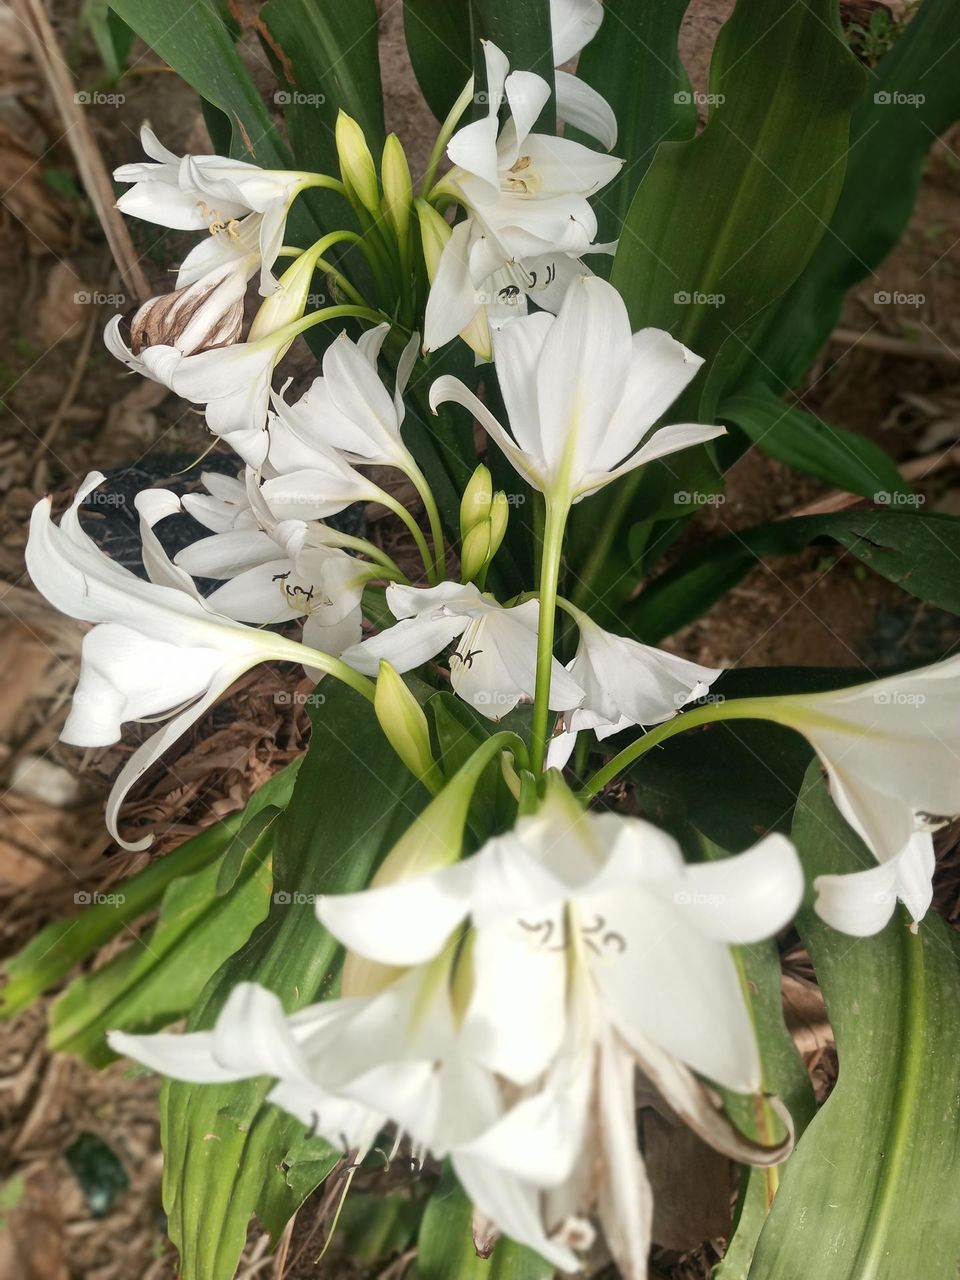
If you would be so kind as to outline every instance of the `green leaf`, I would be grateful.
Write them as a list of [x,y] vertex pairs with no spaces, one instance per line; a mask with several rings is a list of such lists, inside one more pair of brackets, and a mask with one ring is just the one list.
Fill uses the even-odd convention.
[[217,859],[241,826],[267,804],[286,805],[301,761],[296,759],[255,793],[246,809],[205,830],[125,882],[119,892],[94,904],[80,915],[47,925],[18,955],[8,960],[0,971],[4,981],[0,991],[0,1017],[8,1018],[24,1010],[36,997],[63,979],[75,965],[94,954],[98,949],[140,917],[156,907],[168,887],[179,877],[194,874]]
[[[791,1156],[770,1215],[761,1234],[750,1274],[751,1280],[895,1280],[905,1277],[954,1277],[960,1257],[960,1216],[944,1210],[960,1196],[960,1141],[956,1115],[960,1093],[960,955],[956,934],[930,913],[914,936],[903,908],[878,936],[856,940],[828,928],[808,909],[801,912],[796,923],[814,964],[836,1039],[840,1068],[837,1085]],[[810,767],[793,834],[808,875],[859,871],[874,860],[835,809],[817,765]]]
[[819,516],[808,516],[761,525],[721,538],[682,560],[654,581],[622,616],[625,630],[648,643],[654,643],[702,615],[746,575],[759,560],[798,552],[817,539],[833,539],[869,567],[914,596],[954,613],[960,613],[960,581],[955,568],[960,552],[960,519],[939,513],[924,515],[881,507]]
[[[289,806],[275,827],[274,890],[269,913],[243,949],[228,960],[208,983],[190,1017],[190,1028],[211,1027],[231,989],[240,981],[255,981],[276,992],[290,1011],[330,994],[337,972],[341,948],[317,921],[313,904],[318,894],[356,890],[366,884],[379,861],[428,798],[384,739],[371,705],[332,680],[325,683],[325,702],[311,708],[314,733]],[[184,1280],[231,1280],[244,1244],[249,1218],[254,1212],[274,1237],[332,1165],[336,1155],[319,1139],[305,1138],[300,1122],[264,1102],[270,1082],[258,1079],[220,1086],[198,1086],[166,1081],[161,1096],[165,1205]]]
[[222,896],[232,889],[240,875],[247,855],[259,857],[262,848],[261,839],[280,815],[282,808],[274,805],[267,805],[247,821],[230,841],[219,863],[216,887],[217,896]]
[[463,0],[404,0],[404,32],[411,63],[424,98],[439,121],[445,118],[473,72],[470,22],[465,15]]
[[555,104],[553,95],[554,79],[553,47],[551,23],[550,0],[468,0],[474,46],[474,67],[477,87],[485,86],[485,64],[480,47],[480,40],[488,40],[501,49],[508,59],[512,70],[532,71],[541,76],[551,88],[551,96],[533,127],[539,132],[554,133],[556,125]]
[[478,1259],[473,1243],[471,1227],[472,1207],[449,1167],[445,1166],[439,1185],[427,1207],[420,1230],[416,1277],[420,1280],[546,1280],[554,1275],[554,1269],[530,1250],[506,1238],[500,1238],[489,1260]]
[[407,1248],[415,1236],[423,1213],[423,1202],[398,1193],[385,1196],[351,1191],[344,1203],[337,1225],[337,1233],[342,1251],[349,1257],[368,1264]]
[[[762,341],[760,352],[765,368],[787,387],[796,386],[836,324],[846,292],[882,261],[899,240],[910,219],[930,148],[960,115],[960,45],[957,41],[957,13],[950,0],[926,0],[872,74],[868,91],[853,116],[845,184],[827,232],[802,276],[777,306],[776,317]],[[942,248],[949,249],[949,235]]]
[[864,74],[840,36],[834,0],[800,0],[785,8],[759,0],[739,0],[733,16],[720,31],[711,64],[710,93],[716,97],[705,130],[690,141],[664,143],[658,150],[629,209],[611,277],[625,299],[635,329],[651,324],[668,330],[707,361],[707,369],[685,398],[691,409],[699,402],[698,415],[685,420],[711,420],[719,397],[738,381],[751,359],[749,344],[767,309],[802,271],[820,240],[842,187],[851,109],[864,88]]
[[[584,49],[577,64],[577,76],[598,91],[611,105],[618,122],[618,139],[613,153],[625,160],[621,175],[592,200],[598,214],[598,242],[617,240],[631,202],[661,142],[678,142],[694,136],[698,116],[689,81],[678,52],[678,33],[689,0],[650,0],[639,6],[635,0],[605,0],[601,28]],[[594,270],[607,275],[609,259],[597,256],[590,261]],[[596,141],[571,128],[569,136],[596,148]]]
[[214,0],[197,0],[185,7],[181,0],[152,0],[148,5],[139,0],[111,0],[112,9],[206,101],[213,104],[229,120],[231,128],[231,155],[249,158],[263,167],[289,168],[289,153],[282,141],[251,77],[235,48],[231,34]]
[[111,9],[109,0],[84,0],[82,18],[90,31],[106,70],[111,79],[118,79],[122,73],[132,45],[133,32]]
[[911,488],[904,481],[892,459],[877,445],[863,436],[828,424],[794,405],[787,405],[766,387],[757,387],[736,394],[722,402],[718,412],[719,419],[735,424],[764,453],[802,472],[845,490],[877,501],[894,494],[910,494]]

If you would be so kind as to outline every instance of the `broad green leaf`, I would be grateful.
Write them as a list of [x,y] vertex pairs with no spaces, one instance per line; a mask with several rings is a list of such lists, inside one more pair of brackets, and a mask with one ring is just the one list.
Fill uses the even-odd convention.
[[173,881],[164,895],[157,924],[108,963],[74,982],[54,1006],[51,1016],[49,1042],[53,1051],[74,1054],[99,1067],[114,1059],[104,1037],[109,1028],[142,1032],[158,1030],[188,1013],[211,974],[247,941],[253,929],[267,914],[272,881],[268,849],[262,846],[256,857],[249,860],[227,896],[217,895],[219,863]]
[[739,582],[760,559],[796,553],[817,539],[832,539],[860,561],[917,598],[954,613],[960,613],[960,577],[955,570],[960,551],[960,518],[938,513],[924,514],[879,507],[865,510],[801,517],[758,526],[719,539],[685,558],[653,582],[622,615],[622,627],[645,642],[654,643],[702,615]]
[[267,805],[247,821],[230,841],[219,863],[216,887],[217,895],[222,896],[232,889],[240,875],[244,863],[249,856],[257,856],[261,853],[262,839],[279,816],[282,810],[279,806]]
[[750,344],[767,308],[786,290],[808,262],[833,211],[842,186],[851,111],[864,86],[864,74],[841,38],[834,0],[799,0],[788,7],[772,6],[765,0],[739,0],[733,16],[720,32],[712,59],[709,88],[714,101],[704,132],[689,141],[664,143],[658,150],[629,209],[611,277],[624,296],[635,328],[650,324],[667,329],[708,362],[685,401],[693,409],[699,403],[700,420],[710,421],[718,398],[736,382],[751,361]]
[[892,459],[877,445],[862,435],[830,425],[795,405],[788,405],[765,387],[761,386],[735,394],[722,402],[717,413],[720,420],[735,424],[762,452],[800,471],[843,489],[877,501],[889,500],[890,495],[905,495],[911,492]]
[[232,132],[231,155],[248,159],[264,167],[289,168],[289,154],[250,75],[235,49],[231,33],[215,0],[197,0],[186,6],[179,0],[111,0],[112,9],[206,101],[214,105],[230,122]]
[[[243,949],[227,961],[208,983],[189,1019],[191,1028],[210,1027],[232,988],[240,981],[256,981],[276,992],[290,1011],[330,994],[336,979],[341,948],[316,920],[314,902],[320,893],[355,890],[366,884],[380,859],[426,801],[426,794],[386,743],[370,704],[330,679],[324,683],[325,701],[311,709],[314,732],[290,804],[275,828],[274,890],[269,913]],[[167,1081],[161,1095],[165,1206],[172,1238],[180,1253],[183,1280],[231,1280],[244,1244],[249,1219],[254,1212],[274,1237],[330,1168],[335,1157],[321,1140],[305,1138],[302,1125],[276,1108],[263,1105],[270,1081],[259,1079],[222,1086],[195,1086]]]
[[82,12],[83,20],[89,29],[110,79],[118,79],[122,73],[132,45],[133,31],[111,9],[110,0],[84,0]]
[[530,1250],[506,1238],[499,1239],[489,1260],[477,1257],[472,1238],[472,1207],[449,1167],[445,1166],[439,1185],[428,1205],[420,1228],[416,1275],[417,1280],[547,1280],[554,1275],[554,1269]]
[[[756,1280],[893,1280],[955,1277],[960,1260],[960,1219],[950,1208],[960,1194],[960,1140],[957,1120],[960,1091],[960,953],[956,934],[931,913],[913,935],[902,907],[879,936],[856,940],[826,927],[809,908],[800,913],[796,924],[813,961],[836,1039],[840,1067],[838,1083],[790,1158],[770,1215],[761,1234],[749,1276]],[[793,836],[809,876],[857,871],[874,860],[833,806],[817,765],[812,765],[797,813]]]
[[[766,371],[781,380],[785,389],[797,385],[836,324],[846,291],[873,271],[900,239],[911,215],[930,148],[960,115],[960,45],[957,41],[957,10],[950,0],[924,0],[903,34],[870,75],[868,91],[853,116],[846,180],[830,225],[805,271],[777,306],[776,317],[761,341],[760,352]],[[947,251],[952,237],[947,231],[943,247]]]
[[76,964],[94,954],[98,949],[140,917],[154,909],[169,886],[180,877],[192,875],[215,861],[246,821],[267,804],[286,805],[301,761],[297,759],[255,793],[246,809],[205,830],[126,881],[110,899],[96,902],[80,915],[47,925],[19,954],[6,962],[0,973],[5,980],[0,990],[0,1017],[11,1017],[27,1007],[36,997],[62,980]]
[[473,72],[471,31],[469,17],[465,10],[464,0],[404,0],[404,32],[410,59],[423,96],[439,121],[445,118]]
[[336,1228],[337,1248],[353,1260],[368,1264],[407,1248],[415,1236],[423,1213],[424,1202],[399,1193],[384,1195],[351,1191],[344,1203]]
[[[598,242],[616,241],[635,193],[661,142],[678,142],[694,136],[698,114],[688,77],[679,56],[677,44],[680,25],[690,0],[648,0],[642,5],[633,0],[606,0],[601,28],[584,49],[577,64],[577,76],[598,91],[611,105],[618,122],[618,140],[613,152],[625,161],[621,175],[593,199],[599,223]],[[606,275],[610,264],[607,257],[596,257],[590,260],[594,270]],[[597,142],[576,130],[568,130],[568,135],[596,149]]]
[[[508,58],[512,70],[533,71],[547,81],[552,90],[554,83],[553,47],[550,12],[550,0],[468,0],[474,46],[474,65],[477,89],[485,88],[485,66],[479,42],[487,39],[501,49]],[[553,94],[533,127],[539,132],[554,133],[556,124]]]

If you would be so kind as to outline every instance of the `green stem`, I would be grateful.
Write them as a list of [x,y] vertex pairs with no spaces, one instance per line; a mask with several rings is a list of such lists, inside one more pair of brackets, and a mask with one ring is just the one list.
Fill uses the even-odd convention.
[[374,500],[394,513],[405,525],[413,537],[431,585],[435,585],[433,568],[434,560],[429,547],[422,531],[411,514],[396,499],[382,490],[380,495]]
[[473,99],[474,87],[474,80],[472,76],[456,100],[442,124],[429,157],[428,164],[419,188],[419,195],[422,196],[431,191],[439,164],[449,141],[467,108]]
[[[344,304],[325,308],[305,316],[277,332],[283,334],[283,341],[290,342],[297,336],[316,324],[331,320],[343,318],[356,318],[369,320],[372,324],[381,324],[386,317],[382,314],[368,307],[351,304]],[[269,335],[273,339],[278,335]]]
[[417,464],[412,458],[401,468],[414,485],[424,504],[429,523],[433,552],[432,570],[427,566],[432,585],[443,580],[445,572],[445,545],[442,524],[438,508],[429,483]]
[[406,576],[393,559],[385,552],[369,540],[352,535],[346,534],[327,526],[335,536],[326,540],[326,545],[335,546],[356,551],[385,569],[398,580],[407,581]]
[[373,682],[337,658],[296,641],[280,636],[273,636],[274,650],[269,656],[281,661],[290,661],[314,668],[336,678],[372,703],[375,695],[375,686]]
[[680,714],[673,719],[656,726],[609,761],[586,782],[580,794],[582,798],[588,799],[599,792],[639,758],[669,738],[689,729],[718,721],[740,719],[767,719],[791,724],[782,714],[776,714],[785,699],[769,697],[758,697],[709,704]]
[[557,503],[549,498],[547,503],[540,573],[539,599],[540,603],[537,651],[537,665],[531,741],[531,763],[535,774],[542,773],[546,749],[558,588],[563,539],[569,508],[569,502]]

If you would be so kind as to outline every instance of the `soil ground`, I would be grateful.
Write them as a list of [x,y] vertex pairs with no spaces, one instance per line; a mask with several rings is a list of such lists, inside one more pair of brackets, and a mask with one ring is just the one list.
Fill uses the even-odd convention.
[[[48,92],[10,8],[0,10],[0,367],[0,665],[0,763],[8,790],[0,805],[0,950],[11,954],[46,922],[69,912],[80,894],[108,890],[143,862],[143,856],[106,854],[100,811],[107,786],[136,737],[108,751],[78,752],[56,742],[75,679],[80,637],[31,590],[22,565],[26,518],[36,497],[50,491],[64,499],[91,466],[165,483],[208,444],[197,415],[163,390],[128,376],[101,346],[100,332],[109,313],[126,304]],[[49,999],[3,1029],[0,1060],[0,1277],[32,1280],[173,1280],[176,1262],[163,1234],[155,1080],[118,1063],[100,1074],[45,1049]],[[960,513],[960,471],[950,451],[960,435],[960,150],[956,136],[934,141],[917,209],[896,253],[848,300],[841,326],[862,336],[831,345],[800,391],[802,403],[831,422],[872,436],[900,462],[917,464],[926,509]],[[846,558],[815,552],[758,568],[719,605],[669,644],[708,665],[883,665],[937,657],[960,638],[957,620],[915,601]],[[130,815],[161,829],[160,852],[245,803],[252,790],[301,748],[307,731],[294,672],[268,670],[246,680],[139,793]],[[91,107],[93,131],[108,167],[139,157],[138,125],[146,117],[173,150],[205,150],[204,130],[194,97],[150,52],[137,45],[120,103]],[[745,527],[825,500],[825,489],[751,449],[729,474],[726,503],[699,516],[699,535]],[[429,152],[435,123],[419,102],[403,47],[400,5],[385,2],[380,32],[388,117],[417,165]],[[835,1068],[828,1025],[801,952],[786,956],[785,997],[795,1031],[821,1092],[829,1088]],[[312,1200],[299,1214],[281,1267],[253,1226],[242,1276],[316,1276],[318,1205]],[[85,1134],[99,1137],[119,1159],[130,1185],[99,1218],[65,1156]],[[51,15],[78,85],[97,86],[104,76],[80,19],[80,0],[52,0]],[[704,87],[710,48],[731,3],[694,0],[684,23],[681,52],[696,85]],[[655,1274],[675,1280],[703,1280],[723,1241],[706,1224],[694,1241],[655,1256]],[[181,236],[131,222],[137,252],[157,292],[184,248]],[[938,902],[950,919],[957,915],[956,863],[945,857]],[[272,82],[253,33],[244,32],[246,60],[266,87]],[[879,292],[924,295],[920,306],[878,305]],[[919,339],[924,355],[904,344],[894,356],[878,340]],[[399,1278],[409,1259],[401,1256],[374,1273]],[[348,1264],[333,1258],[318,1273],[350,1277]]]

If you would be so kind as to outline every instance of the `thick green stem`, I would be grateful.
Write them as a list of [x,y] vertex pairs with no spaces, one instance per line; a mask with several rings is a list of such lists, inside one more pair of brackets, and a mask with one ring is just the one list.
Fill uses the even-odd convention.
[[428,481],[416,463],[411,458],[403,467],[404,472],[415,486],[424,504],[429,523],[433,550],[432,570],[427,566],[430,579],[433,586],[443,580],[445,569],[445,545],[441,519],[435,499]]
[[404,524],[410,532],[415,542],[431,585],[435,585],[434,572],[434,558],[422,531],[413,516],[399,502],[384,491],[381,491],[380,495],[374,500],[394,513]]
[[792,725],[791,720],[783,715],[781,709],[785,699],[770,697],[757,697],[709,704],[680,714],[673,719],[656,726],[609,761],[586,782],[580,794],[585,800],[597,794],[623,771],[649,751],[671,737],[692,728],[723,720],[746,719],[768,719]]
[[542,773],[546,750],[558,588],[563,539],[570,503],[557,503],[549,498],[547,504],[540,572],[539,599],[540,603],[537,654],[537,665],[531,741],[531,760],[534,773]]
[[419,195],[423,196],[431,191],[437,170],[448,142],[473,98],[474,81],[472,76],[455,102],[440,128],[429,158],[427,167],[419,188]]
[[375,686],[373,681],[356,671],[338,658],[296,641],[276,635],[274,652],[270,656],[278,660],[289,661],[302,664],[323,672],[339,680],[372,703],[375,695]]

